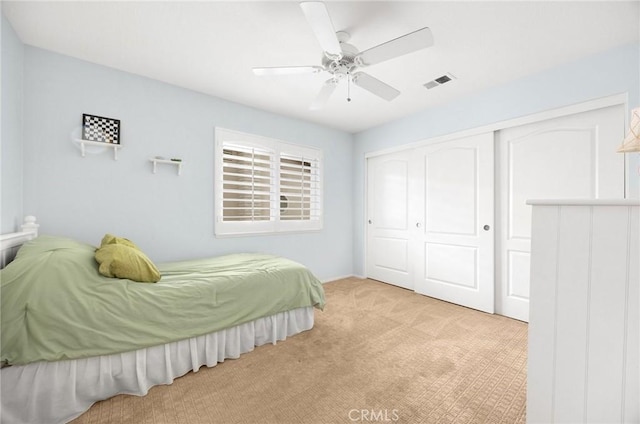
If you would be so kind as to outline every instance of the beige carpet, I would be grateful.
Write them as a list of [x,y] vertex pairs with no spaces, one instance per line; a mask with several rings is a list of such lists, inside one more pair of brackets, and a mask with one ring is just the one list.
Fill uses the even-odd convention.
[[145,397],[121,395],[96,404],[73,423],[341,423],[365,422],[430,423],[525,423],[527,327],[525,323],[468,309],[419,295],[403,289],[370,280],[346,279],[326,284],[327,305],[324,312],[317,311],[315,328],[274,345],[262,346],[236,360],[228,360],[212,368],[204,367],[175,380],[172,385],[153,387]]

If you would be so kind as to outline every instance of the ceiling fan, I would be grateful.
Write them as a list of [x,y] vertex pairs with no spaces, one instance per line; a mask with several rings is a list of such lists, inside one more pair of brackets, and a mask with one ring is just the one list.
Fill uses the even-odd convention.
[[[311,110],[322,109],[341,80],[347,80],[348,84],[352,83],[388,101],[392,100],[400,94],[398,90],[359,69],[401,56],[433,45],[433,37],[430,29],[426,27],[361,52],[356,47],[347,43],[351,35],[343,31],[336,32],[334,28],[325,5],[321,2],[302,2],[300,5],[304,14],[324,52],[320,66],[253,67],[254,74],[261,76],[301,74],[327,72],[332,76],[324,84],[310,107]],[[351,100],[348,94],[347,101]]]

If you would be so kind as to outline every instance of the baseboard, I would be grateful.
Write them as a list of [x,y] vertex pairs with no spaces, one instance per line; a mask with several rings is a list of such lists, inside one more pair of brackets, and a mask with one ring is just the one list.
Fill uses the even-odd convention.
[[323,284],[339,280],[349,278],[363,278],[365,277],[361,277],[351,274],[352,275],[347,275],[331,278],[329,278],[321,280],[321,281]]

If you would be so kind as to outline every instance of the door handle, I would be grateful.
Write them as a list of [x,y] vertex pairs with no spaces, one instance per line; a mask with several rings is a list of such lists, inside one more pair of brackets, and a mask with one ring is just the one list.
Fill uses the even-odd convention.
[[368,223],[371,224],[372,224],[372,220],[368,220]]
[[489,231],[490,230],[490,226],[488,225],[484,225],[483,228],[485,231]]
[[421,227],[421,223],[419,222],[417,222],[416,225],[417,228],[420,228]]

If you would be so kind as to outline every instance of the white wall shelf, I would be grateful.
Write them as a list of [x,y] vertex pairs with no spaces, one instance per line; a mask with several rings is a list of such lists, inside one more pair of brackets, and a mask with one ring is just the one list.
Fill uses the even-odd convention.
[[171,164],[177,166],[178,175],[181,175],[183,162],[181,161],[177,161],[166,159],[151,158],[149,159],[153,164],[153,173],[155,174],[157,170],[157,164]]
[[86,156],[85,145],[92,146],[109,148],[113,149],[114,153],[114,160],[118,160],[118,150],[124,147],[119,144],[92,141],[80,139],[76,138],[72,140],[80,145],[81,152],[81,156],[84,157]]

